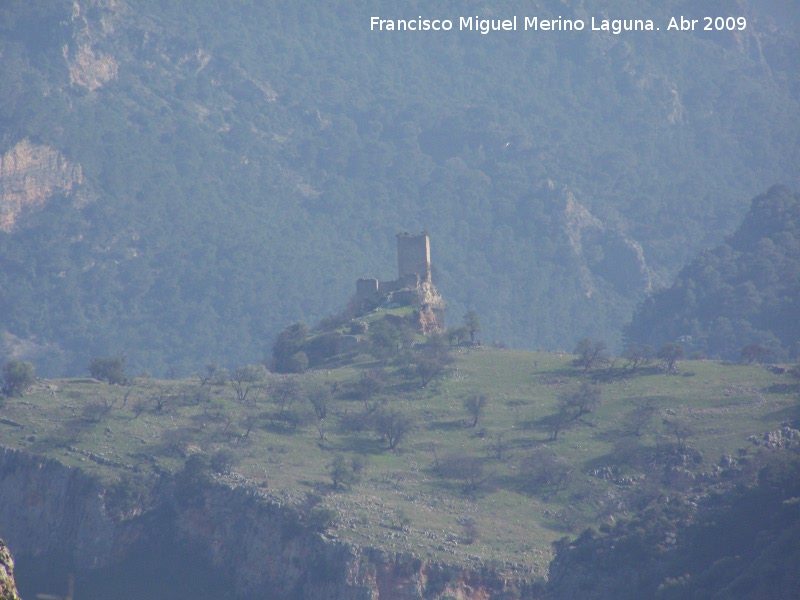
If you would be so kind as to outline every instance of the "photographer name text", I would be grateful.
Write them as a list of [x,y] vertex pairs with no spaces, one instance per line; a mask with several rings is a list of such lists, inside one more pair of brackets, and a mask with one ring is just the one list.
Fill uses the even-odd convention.
[[668,31],[683,32],[706,31],[744,31],[748,25],[744,16],[702,16],[695,19],[679,15],[671,17],[658,25],[651,19],[613,19],[592,17],[588,19],[568,19],[559,17],[554,19],[542,19],[537,16],[513,17],[498,19],[482,18],[478,16],[447,18],[425,18],[421,16],[409,19],[386,19],[373,15],[370,20],[370,30],[377,32],[426,32],[471,31],[486,35],[495,32],[533,31],[538,32],[605,32],[617,35],[627,32],[647,31]]

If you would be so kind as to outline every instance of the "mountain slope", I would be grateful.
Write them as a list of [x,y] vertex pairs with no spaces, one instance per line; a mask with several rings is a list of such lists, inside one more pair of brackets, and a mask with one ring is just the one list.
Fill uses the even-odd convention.
[[777,185],[754,200],[740,227],[722,244],[699,255],[681,271],[673,285],[649,298],[637,311],[628,330],[631,339],[656,346],[681,338],[690,349],[711,356],[738,359],[745,347],[756,345],[762,347],[762,354],[770,352],[772,360],[798,357],[800,334],[800,195]]
[[[552,585],[574,598],[576,586],[598,579],[597,568],[606,558],[621,568],[607,574],[608,585],[639,590],[624,574],[634,570],[646,585],[683,574],[680,562],[665,570],[643,568],[643,561],[664,567],[664,550],[683,534],[707,562],[695,561],[698,574],[713,562],[714,541],[728,534],[724,521],[697,511],[702,498],[754,484],[762,467],[799,446],[797,380],[795,373],[763,366],[696,361],[681,363],[680,377],[651,366],[609,363],[585,371],[572,355],[418,343],[387,353],[377,321],[370,321],[370,338],[327,369],[283,376],[252,367],[232,375],[216,372],[181,380],[134,378],[119,386],[87,378],[40,380],[21,396],[3,398],[0,434],[0,532],[16,552],[18,584],[38,584],[29,563],[73,565],[76,581],[92,577],[114,590],[114,572],[150,573],[142,564],[168,563],[182,556],[179,582],[190,587],[219,571],[235,583],[234,597],[329,598],[358,596],[334,593],[302,594],[304,582],[317,590],[388,589],[407,583],[400,598],[447,598],[448,587],[474,590],[469,598],[503,597],[481,589],[504,590],[510,598],[536,598],[550,570]],[[797,516],[797,493],[796,462],[789,461],[764,480],[775,492],[764,497],[777,525],[753,518],[746,527],[770,533]],[[581,552],[598,532],[564,542],[589,527],[599,527],[607,537],[598,547],[620,540],[619,554]],[[160,566],[144,584],[170,588],[176,581]],[[752,498],[736,506],[735,494],[722,499],[739,511],[766,503]],[[433,375],[418,368],[449,353],[449,357]],[[742,558],[754,577],[763,569],[752,554]],[[197,598],[219,598],[216,589],[198,590]],[[141,581],[127,590],[130,597],[142,597]],[[701,545],[684,526],[696,522]],[[765,543],[756,549],[772,552],[781,546]],[[180,538],[194,550],[185,556]],[[549,567],[555,551],[562,560]],[[107,598],[109,591],[85,597]]]
[[[426,229],[431,233],[435,283],[451,306],[451,322],[470,307],[481,313],[486,336],[520,347],[568,348],[586,334],[618,346],[620,328],[650,285],[667,282],[692,252],[718,241],[737,224],[750,197],[777,181],[798,185],[797,10],[774,2],[738,2],[735,10],[748,18],[747,29],[733,32],[539,32],[406,34],[369,31],[369,16],[406,17],[432,13],[428,3],[379,1],[312,7],[251,2],[228,2],[177,7],[143,0],[14,1],[0,7],[0,46],[5,84],[0,91],[0,152],[7,157],[27,146],[70,165],[82,176],[47,192],[31,178],[25,206],[3,199],[0,213],[12,225],[0,234],[0,329],[7,331],[3,353],[34,359],[43,374],[80,373],[92,355],[125,354],[131,370],[194,372],[211,359],[233,365],[260,360],[281,328],[292,321],[315,322],[346,302],[356,277],[391,271],[394,233]],[[436,4],[441,17],[531,15],[531,4],[507,0],[488,9],[453,0]],[[650,17],[664,29],[671,15],[697,11],[683,2],[620,3],[616,17]],[[545,1],[534,8],[540,18],[602,16],[601,4]]]

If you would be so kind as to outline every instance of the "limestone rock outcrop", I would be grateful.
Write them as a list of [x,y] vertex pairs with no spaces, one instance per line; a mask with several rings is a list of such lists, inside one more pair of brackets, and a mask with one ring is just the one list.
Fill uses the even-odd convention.
[[[107,494],[100,481],[77,469],[52,460],[0,447],[0,532],[12,544],[19,559],[24,556],[59,556],[69,562],[77,576],[122,563],[149,547],[191,548],[203,568],[230,582],[232,595],[241,600],[261,598],[302,598],[306,600],[421,600],[425,598],[455,597],[464,600],[486,600],[508,592],[509,582],[490,567],[467,569],[443,564],[416,556],[353,545],[306,526],[298,510],[263,497],[259,492],[210,482],[203,484],[181,483],[167,476],[154,487],[146,510],[123,519],[107,509]],[[531,589],[524,588],[510,597],[535,598]]]
[[14,575],[14,562],[10,552],[3,541],[0,539],[0,600],[20,600],[16,586]]
[[67,160],[60,152],[46,145],[35,145],[25,138],[0,157],[0,230],[8,232],[13,229],[21,213],[44,204],[54,195],[59,193],[69,195],[83,182],[82,167]]

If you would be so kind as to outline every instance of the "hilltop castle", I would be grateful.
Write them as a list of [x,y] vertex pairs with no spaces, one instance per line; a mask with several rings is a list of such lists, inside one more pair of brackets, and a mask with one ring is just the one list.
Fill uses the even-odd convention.
[[433,284],[431,279],[430,240],[428,233],[424,231],[419,234],[400,233],[396,236],[397,242],[398,278],[390,281],[381,281],[375,278],[361,278],[356,281],[356,294],[354,300],[360,308],[381,307],[387,308],[409,306],[415,309],[415,319],[418,315],[420,328],[424,334],[444,331],[444,317],[445,303]]

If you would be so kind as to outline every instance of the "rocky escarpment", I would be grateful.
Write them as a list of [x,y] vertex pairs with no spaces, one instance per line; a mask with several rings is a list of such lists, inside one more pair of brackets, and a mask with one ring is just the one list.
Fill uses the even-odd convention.
[[19,596],[17,590],[14,578],[14,561],[9,551],[4,542],[0,539],[0,600],[19,600]]
[[[95,0],[82,7],[80,2],[74,1],[69,23],[72,29],[72,35],[69,43],[63,46],[62,53],[68,67],[71,85],[94,91],[100,88],[106,83],[117,78],[119,66],[113,56],[95,48],[95,44],[114,34],[119,13],[125,9],[112,1]],[[93,11],[101,15],[98,19],[89,19],[86,14]]]
[[198,573],[213,571],[215,578],[228,582],[237,599],[272,597],[335,600],[396,600],[453,597],[465,600],[504,597],[533,597],[531,590],[515,589],[488,568],[483,572],[466,571],[413,556],[354,546],[321,533],[302,510],[268,501],[253,490],[234,489],[183,474],[161,477],[146,501],[126,512],[127,518],[108,508],[110,493],[98,481],[75,468],[13,450],[0,450],[0,533],[15,549],[16,557],[53,556],[78,576],[119,565],[150,548],[190,548],[196,557]]
[[616,291],[626,296],[634,295],[650,291],[652,286],[650,269],[646,262],[641,244],[593,215],[577,200],[572,192],[564,188],[561,193],[563,204],[563,227],[570,248],[577,261],[576,265],[579,269],[581,286],[586,297],[591,297],[600,281],[612,286]]
[[33,144],[25,138],[0,157],[0,230],[10,232],[24,211],[40,206],[56,194],[71,194],[82,182],[83,177],[81,166],[70,162],[58,151],[48,146]]

